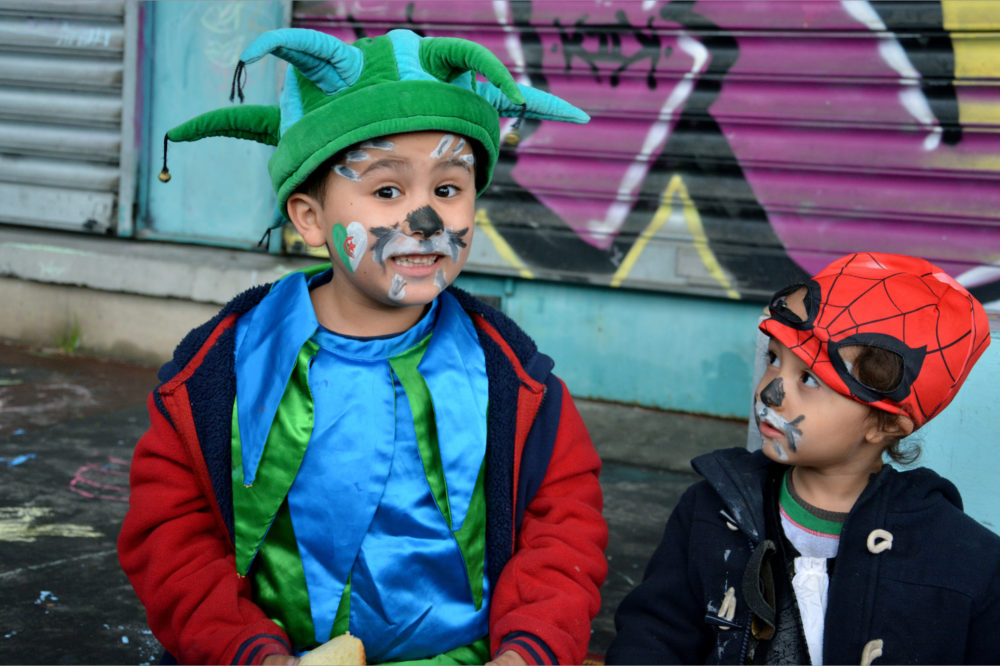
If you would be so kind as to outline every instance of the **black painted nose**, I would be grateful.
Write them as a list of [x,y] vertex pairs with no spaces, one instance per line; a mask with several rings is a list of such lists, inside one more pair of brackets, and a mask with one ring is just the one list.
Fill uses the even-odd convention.
[[407,216],[406,220],[412,234],[421,234],[425,239],[429,238],[443,230],[443,222],[440,217],[432,207],[428,205],[410,212]]
[[769,407],[779,407],[782,403],[784,398],[784,394],[782,378],[778,377],[773,380],[760,391],[760,398],[763,403]]

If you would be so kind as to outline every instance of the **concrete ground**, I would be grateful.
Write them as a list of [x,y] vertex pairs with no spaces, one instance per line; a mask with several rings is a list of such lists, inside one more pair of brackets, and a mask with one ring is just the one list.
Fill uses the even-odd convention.
[[[129,664],[157,662],[161,648],[146,626],[144,613],[117,562],[114,542],[127,506],[127,473],[133,445],[146,427],[145,396],[156,383],[154,369],[0,344],[0,600],[0,664]],[[581,400],[578,405],[604,462],[605,516],[610,526],[609,571],[599,615],[594,620],[590,651],[602,655],[614,635],[613,611],[625,593],[640,580],[645,563],[659,539],[665,521],[683,490],[695,479],[688,465],[689,458],[714,448],[745,445],[746,423]]]

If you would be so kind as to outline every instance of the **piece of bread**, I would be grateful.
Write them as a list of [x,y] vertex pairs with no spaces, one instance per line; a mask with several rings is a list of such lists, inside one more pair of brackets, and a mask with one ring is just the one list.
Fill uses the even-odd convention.
[[302,656],[300,660],[300,666],[324,666],[328,665],[347,666],[358,666],[367,664],[363,642],[349,633],[345,633],[334,638]]

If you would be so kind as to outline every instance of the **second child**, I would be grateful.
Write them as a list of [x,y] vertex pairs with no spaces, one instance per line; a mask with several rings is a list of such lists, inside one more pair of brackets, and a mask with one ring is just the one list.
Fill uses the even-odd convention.
[[766,371],[755,392],[755,413],[764,442],[762,450],[726,449],[696,458],[692,466],[705,479],[690,487],[674,510],[640,585],[625,598],[616,614],[617,635],[608,652],[607,663],[845,664],[850,663],[1000,663],[1000,538],[965,514],[956,486],[929,469],[897,470],[882,458],[907,459],[901,439],[933,418],[950,402],[989,342],[989,326],[981,304],[943,271],[922,259],[899,255],[860,253],[840,258],[806,283],[778,291],[760,328],[770,337]]

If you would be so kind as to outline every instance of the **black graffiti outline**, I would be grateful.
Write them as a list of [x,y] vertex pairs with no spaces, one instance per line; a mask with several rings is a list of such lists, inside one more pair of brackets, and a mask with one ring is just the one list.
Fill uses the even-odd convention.
[[[597,62],[618,63],[618,67],[608,76],[612,88],[620,84],[620,75],[635,64],[648,59],[650,63],[646,78],[647,87],[652,91],[657,87],[656,72],[661,56],[670,57],[674,48],[669,45],[664,49],[661,39],[653,27],[654,16],[647,17],[646,32],[630,23],[624,10],[620,9],[615,12],[616,24],[586,24],[589,14],[582,14],[573,24],[573,33],[557,18],[552,21],[558,32],[565,63],[564,71],[568,73],[573,69],[573,62],[577,57],[588,66],[596,82],[601,83],[601,77]],[[623,55],[621,35],[628,33],[639,45],[638,51],[630,56]],[[582,46],[587,38],[596,38],[598,42],[596,49],[589,51]]]

